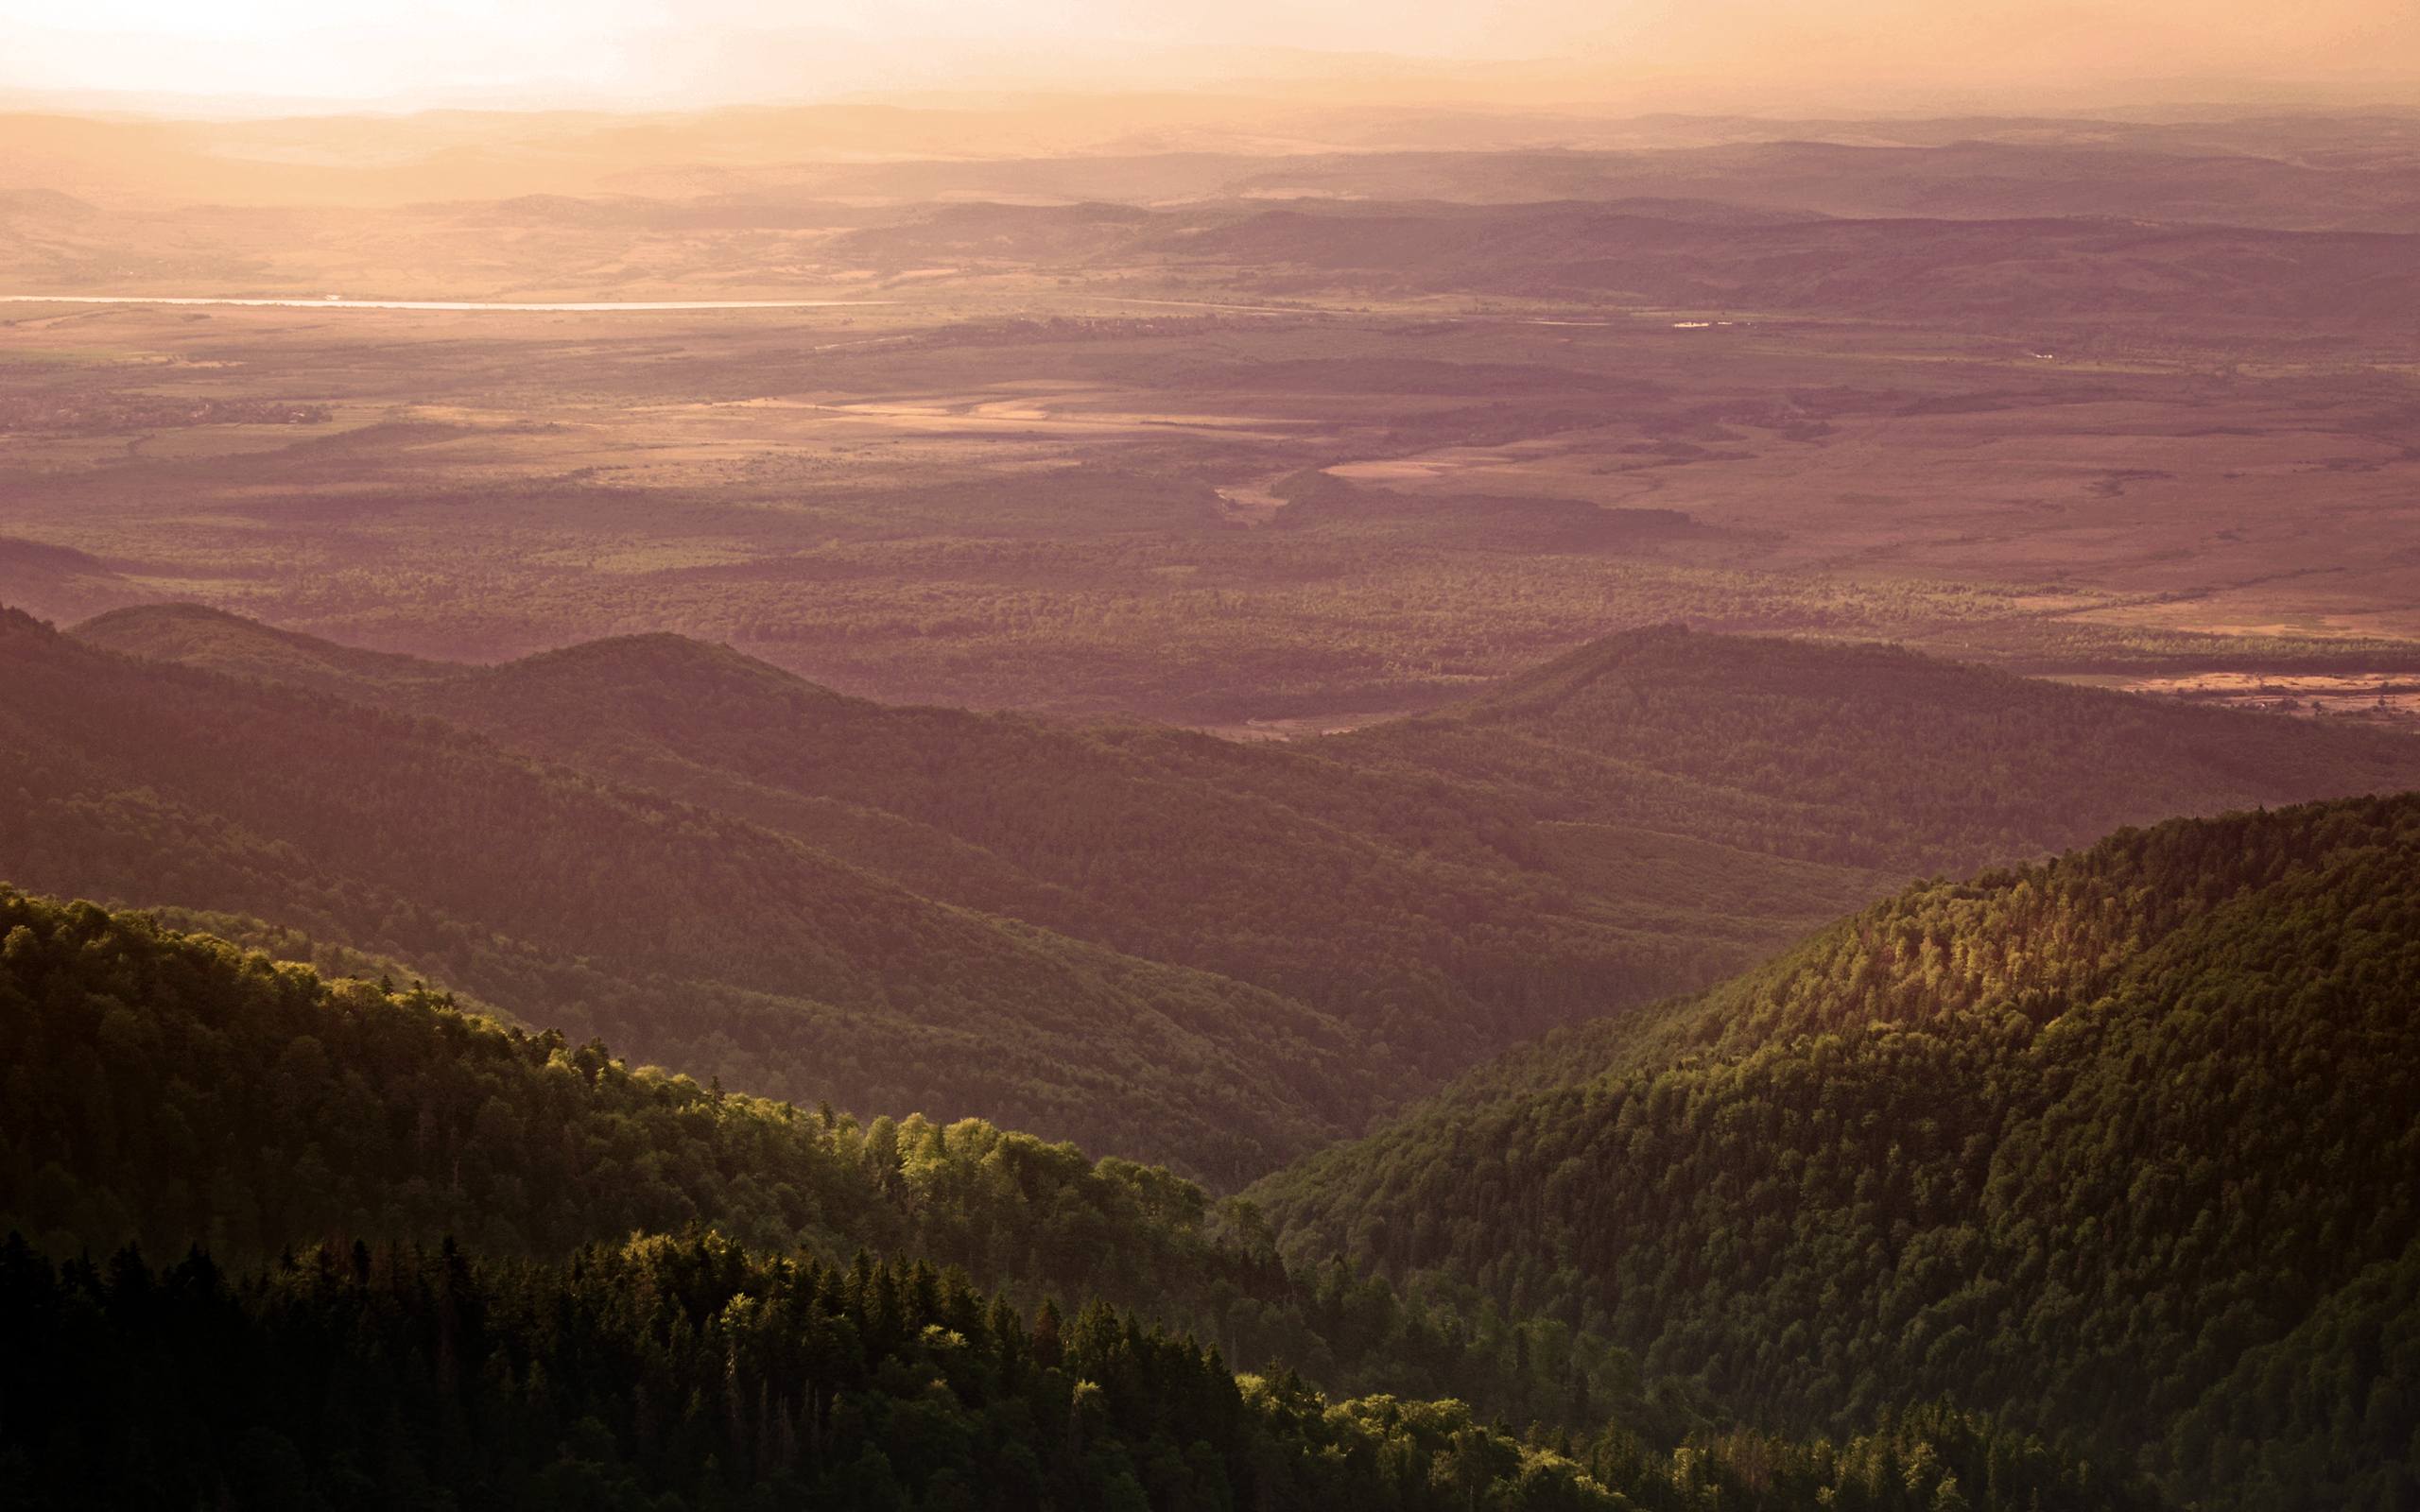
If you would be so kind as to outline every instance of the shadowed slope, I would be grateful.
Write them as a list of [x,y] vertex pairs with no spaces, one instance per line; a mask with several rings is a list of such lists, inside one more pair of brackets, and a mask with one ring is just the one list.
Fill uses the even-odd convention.
[[2035,680],[1883,646],[1699,634],[1666,627],[1606,638],[1445,711],[1330,739],[1328,748],[1360,764],[1436,771],[1522,797],[1542,817],[1691,832],[1745,849],[1897,872],[1947,871],[2048,853],[2151,818],[2420,786],[2420,744],[2386,731],[2254,715]]
[[[931,896],[1011,916],[1130,953],[1219,971],[1316,1005],[1438,1078],[1551,1023],[1695,985],[1873,888],[1863,872],[1765,862],[1669,833],[1602,833],[1594,865],[1628,858],[1666,888],[1612,879],[1578,885],[1561,855],[1533,844],[1522,813],[1495,795],[1418,773],[1362,770],[1327,759],[1321,747],[1247,747],[1163,727],[1074,723],[847,698],[721,647],[660,634],[592,643],[416,686],[362,679],[347,696],[473,727],[513,747],[781,829]],[[196,610],[167,609],[104,617],[78,633],[108,644],[197,655],[209,665],[253,662],[173,629]],[[1667,885],[1682,868],[1708,884],[1675,900]]]
[[209,611],[165,606],[104,616],[78,635],[123,648],[243,669],[299,660],[304,677],[361,700],[474,728],[514,748],[788,833],[930,897],[1012,917],[1128,954],[1215,971],[1296,998],[1394,1053],[1422,1079],[1444,1077],[1530,1034],[1703,983],[1912,874],[2043,855],[2128,821],[2420,783],[2420,744],[2384,734],[2078,691],[1880,648],[1644,630],[1610,637],[1444,713],[1297,745],[1239,745],[1165,728],[882,705],[836,694],[728,649],[669,635],[629,636],[436,677],[399,677],[384,662],[335,683],[358,654]]
[[1325,1017],[1265,991],[933,902],[787,837],[722,815],[529,763],[469,733],[319,695],[106,653],[12,615],[0,624],[0,743],[17,796],[0,821],[0,874],[45,889],[243,912],[422,965],[453,983],[581,1034],[603,1031],[645,1056],[807,1100],[996,1116],[1098,1147],[1171,1158],[1228,1177],[1350,1126],[1378,1096],[1387,1061]]

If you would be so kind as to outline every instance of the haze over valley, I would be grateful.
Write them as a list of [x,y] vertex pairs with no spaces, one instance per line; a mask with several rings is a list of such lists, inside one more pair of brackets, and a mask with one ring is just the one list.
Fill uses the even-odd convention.
[[0,0],[0,1476],[26,1506],[1535,1509],[2253,1512],[2420,1504],[2420,27],[2395,7],[1821,6],[989,7],[388,7],[29,9]]

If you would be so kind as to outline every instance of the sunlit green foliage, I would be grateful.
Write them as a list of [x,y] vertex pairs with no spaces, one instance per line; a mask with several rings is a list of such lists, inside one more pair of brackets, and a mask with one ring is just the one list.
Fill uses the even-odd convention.
[[[441,994],[361,981],[324,981],[311,970],[82,904],[63,905],[0,892],[0,1219],[54,1255],[106,1252],[126,1242],[166,1255],[198,1242],[232,1264],[340,1233],[430,1244],[451,1234],[495,1256],[560,1256],[581,1245],[702,1224],[749,1244],[843,1259],[861,1248],[955,1264],[1024,1300],[1103,1297],[1213,1340],[1237,1364],[1288,1366],[1339,1389],[1460,1394],[1511,1417],[1573,1419],[1644,1399],[1634,1365],[1559,1324],[1410,1298],[1336,1265],[1288,1269],[1253,1211],[1164,1171],[983,1124],[807,1111],[615,1060],[601,1044],[511,1029],[462,1012]],[[1668,1434],[1691,1421],[1685,1406],[1666,1405],[1636,1419]]]
[[1868,910],[1771,966],[1642,1025],[1565,1037],[1561,1066],[1536,1056],[1374,1141],[1318,1156],[1256,1189],[1294,1254],[1340,1251],[1397,1279],[1438,1271],[1515,1310],[1544,1312],[1637,1350],[1648,1371],[1684,1373],[1752,1420],[1777,1425],[1851,1424],[1886,1404],[1945,1398],[2034,1428],[2101,1459],[2138,1455],[2181,1490],[2249,1506],[2320,1504],[2330,1486],[2393,1499],[2413,1486],[2409,1345],[2380,1346],[2420,1224],[2420,1025],[2410,994],[2420,974],[2420,797],[2334,804],[2131,832],[2051,866],[1918,889]]
[[1101,1305],[1028,1313],[930,1264],[769,1258],[706,1235],[588,1249],[557,1265],[478,1262],[458,1249],[330,1245],[256,1274],[230,1278],[199,1253],[156,1274],[134,1250],[57,1271],[12,1237],[0,1251],[0,1314],[13,1320],[13,1347],[0,1357],[0,1456],[15,1498],[142,1508],[226,1501],[251,1508],[483,1507],[949,1509],[1068,1507],[1613,1512],[1624,1507],[1752,1512],[2130,1509],[2149,1503],[1989,1425],[1943,1414],[1910,1418],[1838,1449],[1738,1435],[1656,1454],[1616,1432],[1573,1453],[1483,1424],[1461,1402],[1371,1398],[1331,1403],[1292,1379],[1231,1376],[1218,1352]]
[[1460,1404],[1327,1403],[1295,1383],[1234,1378],[1215,1352],[1096,1303],[1066,1318],[1047,1305],[1033,1317],[929,1264],[774,1259],[702,1235],[588,1250],[557,1266],[472,1262],[449,1243],[441,1250],[331,1246],[257,1276],[230,1280],[199,1255],[156,1275],[130,1250],[101,1272],[82,1262],[60,1274],[14,1242],[0,1257],[0,1314],[13,1319],[0,1448],[16,1496],[131,1507],[227,1500],[248,1507],[821,1507],[845,1508],[1190,1507],[1613,1508],[1620,1504],[1567,1459],[1477,1424]]

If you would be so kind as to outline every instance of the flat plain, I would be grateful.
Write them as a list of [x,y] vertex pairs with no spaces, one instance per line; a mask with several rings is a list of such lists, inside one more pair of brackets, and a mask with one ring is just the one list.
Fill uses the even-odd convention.
[[0,597],[65,622],[132,602],[187,598],[376,649],[493,661],[599,635],[666,628],[732,644],[833,687],[884,698],[1126,713],[1262,733],[1419,708],[1607,632],[1651,623],[1895,641],[2034,672],[2159,686],[2183,674],[2387,677],[2420,672],[2420,515],[2411,508],[2420,397],[2411,373],[2339,340],[2238,329],[2190,341],[2117,321],[2028,332],[1811,314],[1641,310],[1441,297],[1236,309],[1148,307],[1035,275],[1012,294],[993,275],[841,309],[546,312],[25,304],[0,316]]

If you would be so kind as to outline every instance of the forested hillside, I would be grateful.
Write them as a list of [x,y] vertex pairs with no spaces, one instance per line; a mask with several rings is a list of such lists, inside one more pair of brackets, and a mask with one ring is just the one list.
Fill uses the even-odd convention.
[[[17,1496],[114,1505],[641,1506],[791,1504],[801,1493],[851,1508],[1075,1505],[1734,1509],[2145,1507],[2142,1494],[1993,1422],[1943,1410],[1906,1415],[1834,1444],[1706,1427],[1683,1411],[1582,1384],[1629,1368],[1618,1358],[1578,1359],[1568,1330],[1400,1303],[1380,1284],[1287,1269],[1251,1212],[1167,1174],[990,1127],[811,1113],[623,1066],[602,1049],[491,1024],[425,991],[341,980],[131,917],[0,892],[0,1310],[19,1326],[0,1366],[0,1454]],[[1453,1393],[1487,1411],[1564,1423],[1517,1440],[1458,1400],[1323,1399],[1291,1368],[1354,1389]],[[1270,1378],[1231,1376],[1229,1361],[1274,1366]]]
[[105,1253],[130,1242],[165,1257],[198,1242],[227,1265],[264,1260],[335,1232],[431,1245],[449,1235],[495,1257],[562,1257],[582,1245],[705,1225],[750,1245],[844,1261],[861,1247],[956,1265],[1025,1302],[1099,1296],[1200,1333],[1242,1365],[1283,1364],[1340,1388],[1461,1393],[1494,1410],[1567,1419],[1589,1399],[1605,1407],[1640,1395],[1634,1366],[1564,1328],[1422,1305],[1332,1267],[1287,1268],[1255,1213],[1167,1172],[983,1124],[804,1110],[617,1061],[604,1045],[500,1026],[423,988],[343,979],[84,903],[61,905],[0,888],[0,1228],[20,1229],[50,1254]]
[[1640,1023],[1565,1035],[1374,1139],[1316,1156],[1253,1189],[1296,1257],[1340,1252],[1398,1280],[1430,1274],[1635,1348],[1650,1371],[1680,1371],[1756,1421],[1807,1428],[1936,1397],[2000,1414],[2103,1459],[2136,1460],[2182,1494],[2241,1507],[2396,1507],[2420,1495],[2420,1360],[2411,1334],[2420,1152],[2420,795],[2167,823],[2041,867],[1921,887],[1866,910],[1772,964]]
[[722,1091],[668,1071],[634,1071],[602,1046],[498,1025],[424,989],[337,978],[130,916],[0,891],[0,1033],[6,1044],[9,1223],[60,1254],[136,1243],[166,1255],[199,1241],[230,1264],[271,1256],[319,1234],[342,1231],[434,1243],[446,1234],[497,1255],[561,1254],[587,1242],[706,1221],[749,1243],[847,1255],[859,1246],[928,1254],[1012,1280],[1136,1297],[1153,1290],[1187,1299],[1219,1271],[1201,1190],[1159,1169],[1108,1160],[982,1124],[857,1119]]
[[1534,815],[1586,825],[1683,832],[1730,847],[1909,877],[2036,858],[2146,820],[2420,786],[2420,748],[2392,731],[2270,717],[2063,685],[1876,645],[1700,634],[1668,626],[1605,639],[1439,713],[1377,726],[1324,743],[1343,760],[1446,775],[1524,801]]
[[831,1264],[752,1254],[701,1235],[588,1250],[564,1266],[483,1263],[459,1251],[331,1246],[266,1274],[230,1278],[200,1255],[156,1273],[134,1252],[57,1272],[12,1239],[0,1248],[0,1307],[22,1330],[0,1362],[0,1452],[13,1496],[40,1503],[178,1507],[218,1503],[275,1512],[302,1508],[846,1508],[850,1512],[1056,1507],[1553,1512],[1819,1512],[2032,1511],[2131,1512],[2150,1500],[1987,1422],[1943,1413],[1914,1415],[1835,1447],[1737,1435],[1650,1454],[1616,1429],[1577,1446],[1518,1439],[1453,1400],[1324,1400],[1293,1379],[1232,1375],[1217,1351],[1096,1303],[1068,1315],[1046,1304],[1031,1314],[923,1263]]

